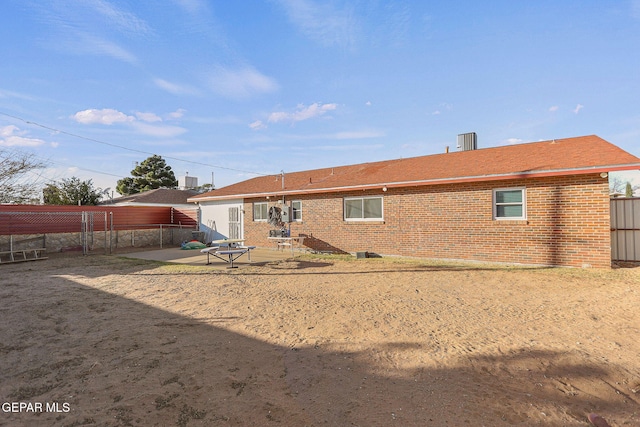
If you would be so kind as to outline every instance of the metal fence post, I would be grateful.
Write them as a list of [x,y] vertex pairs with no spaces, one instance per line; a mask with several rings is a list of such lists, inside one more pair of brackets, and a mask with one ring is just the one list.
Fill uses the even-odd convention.
[[104,215],[104,245],[105,255],[108,254],[107,249],[107,213],[105,210]]
[[109,238],[109,253],[112,254],[113,252],[113,211],[109,212],[110,221]]
[[87,255],[87,248],[86,235],[87,223],[86,212],[82,210],[81,215],[81,243],[83,255]]

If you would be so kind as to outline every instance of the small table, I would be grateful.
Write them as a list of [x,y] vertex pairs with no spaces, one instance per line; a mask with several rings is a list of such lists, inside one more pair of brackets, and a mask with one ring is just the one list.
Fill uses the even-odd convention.
[[220,240],[215,240],[211,241],[212,248],[214,246],[226,246],[229,248],[237,246],[245,241],[245,239],[218,239]]
[[306,236],[300,236],[296,237],[268,237],[268,240],[276,241],[278,251],[282,246],[283,250],[285,246],[290,246],[292,255],[294,250],[294,242],[297,242],[298,247],[302,247],[305,237]]
[[255,246],[236,246],[238,247],[221,250],[219,247],[212,247],[206,248],[201,250],[201,253],[207,253],[207,265],[211,264],[210,263],[210,256],[213,256],[217,258],[230,264],[229,268],[237,268],[237,266],[234,266],[234,261],[247,252],[249,262],[251,262],[250,251],[256,248]]

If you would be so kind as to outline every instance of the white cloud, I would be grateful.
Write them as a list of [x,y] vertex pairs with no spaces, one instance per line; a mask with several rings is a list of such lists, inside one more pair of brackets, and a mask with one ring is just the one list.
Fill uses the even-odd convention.
[[548,111],[551,112],[555,112],[559,110],[559,106],[551,106]]
[[182,118],[186,112],[186,110],[184,109],[179,109],[175,111],[167,114],[166,117],[166,118],[170,120],[174,120]]
[[504,143],[506,145],[518,144],[523,142],[523,140],[518,138],[509,138],[505,140]]
[[10,125],[0,128],[0,137],[4,138],[13,135],[13,133],[19,130],[18,126]]
[[98,52],[116,59],[133,64],[137,62],[136,56],[124,48],[115,43],[110,41],[92,37],[90,39],[91,44],[88,47],[87,52]]
[[352,10],[346,8],[341,10],[336,9],[330,3],[322,2],[315,2],[311,0],[279,0],[279,2],[285,10],[290,20],[303,34],[325,46],[336,46],[344,48],[350,47],[355,44],[355,36],[357,25],[354,19],[355,15]]
[[444,112],[443,111],[447,112],[452,110],[453,108],[451,104],[447,103],[442,103],[438,106],[441,107],[437,109],[432,112],[431,115],[440,115]]
[[7,147],[36,147],[45,144],[45,141],[40,139],[23,137],[26,133],[20,130],[17,126],[9,125],[10,126],[0,127],[0,146]]
[[275,80],[263,74],[251,67],[246,67],[238,69],[230,69],[219,66],[212,71],[208,77],[208,86],[216,93],[227,98],[238,99],[248,98],[255,94],[268,93],[276,91],[279,87]]
[[71,117],[78,122],[84,124],[100,124],[111,125],[115,123],[129,123],[135,121],[135,118],[113,109],[90,109],[78,112]]
[[[136,113],[136,117],[127,115],[119,111],[112,109],[90,109],[79,112],[72,116],[73,119],[82,124],[97,124],[110,125],[117,124],[125,124],[132,127],[133,129],[142,134],[157,137],[168,138],[177,136],[187,132],[187,129],[177,126],[168,126],[159,124],[162,120],[159,116],[154,113]],[[170,114],[179,115],[185,110],[179,110]]]
[[249,127],[254,130],[261,130],[267,128],[267,127],[260,119],[249,124]]
[[207,8],[207,4],[201,0],[176,0],[177,4],[189,13],[194,15],[201,12]]
[[78,31],[70,36],[64,41],[55,46],[58,49],[63,49],[72,53],[86,55],[94,55],[107,56],[125,62],[132,64],[137,64],[137,57],[126,49],[115,43],[104,38],[93,35],[86,32],[82,32]]
[[194,88],[188,85],[182,85],[175,83],[170,82],[166,80],[159,78],[155,78],[153,81],[157,86],[166,91],[175,95],[197,95],[198,91]]
[[296,111],[291,113],[285,112],[274,112],[270,114],[268,121],[274,123],[285,121],[290,122],[297,122],[305,120],[324,115],[326,113],[337,109],[337,103],[323,104],[315,103],[306,108],[303,104],[299,104]]
[[368,101],[364,104],[367,106],[371,106],[372,104],[372,102],[370,101]]
[[574,110],[573,109],[574,114],[578,114],[584,107],[582,104],[578,104]]
[[31,100],[29,101],[37,100],[35,97],[17,92],[10,91],[2,89],[0,89],[0,98],[15,98],[25,100]]
[[149,113],[137,112],[136,115],[137,119],[140,120],[151,123],[156,122],[163,121],[160,117],[153,113]]
[[39,15],[42,26],[46,28],[47,38],[42,41],[49,48],[68,53],[83,55],[97,55],[111,57],[115,59],[133,64],[137,63],[137,57],[116,40],[122,40],[122,36],[127,37],[143,37],[153,32],[146,22],[119,5],[123,3],[107,0],[87,0],[68,2],[49,2],[46,7],[41,7],[35,2],[25,2],[26,7],[31,6],[34,14]]
[[148,26],[145,21],[139,18],[132,13],[128,12],[123,9],[116,8],[112,3],[102,0],[95,0],[85,3],[90,7],[92,7],[105,18],[108,23],[125,31],[133,33],[147,33],[150,31]]

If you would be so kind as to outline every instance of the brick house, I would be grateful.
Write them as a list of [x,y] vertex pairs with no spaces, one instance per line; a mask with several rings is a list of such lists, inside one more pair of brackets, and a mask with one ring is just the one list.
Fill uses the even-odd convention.
[[292,236],[305,235],[304,245],[312,249],[342,253],[369,252],[386,255],[546,265],[610,267],[611,263],[608,172],[640,169],[640,159],[596,136],[586,136],[556,140],[464,151],[258,177],[193,197],[188,201],[198,203],[201,209],[201,229],[215,228],[213,237],[243,237],[250,245],[273,246],[267,238],[272,227],[267,221],[269,209],[275,206],[291,214],[285,226]]

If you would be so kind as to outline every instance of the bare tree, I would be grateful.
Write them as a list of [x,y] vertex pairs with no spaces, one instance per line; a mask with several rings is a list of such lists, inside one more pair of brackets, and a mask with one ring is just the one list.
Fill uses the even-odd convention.
[[615,176],[609,175],[609,185],[610,193],[614,194],[612,193],[624,194],[627,181],[618,176]]
[[29,173],[46,166],[32,157],[25,153],[0,148],[0,203],[32,203],[40,199],[40,192],[39,183],[34,180],[29,180]]
[[609,189],[611,194],[625,195],[625,197],[633,197],[634,193],[640,189],[640,185],[632,185],[631,182],[619,176],[613,176],[609,175]]

